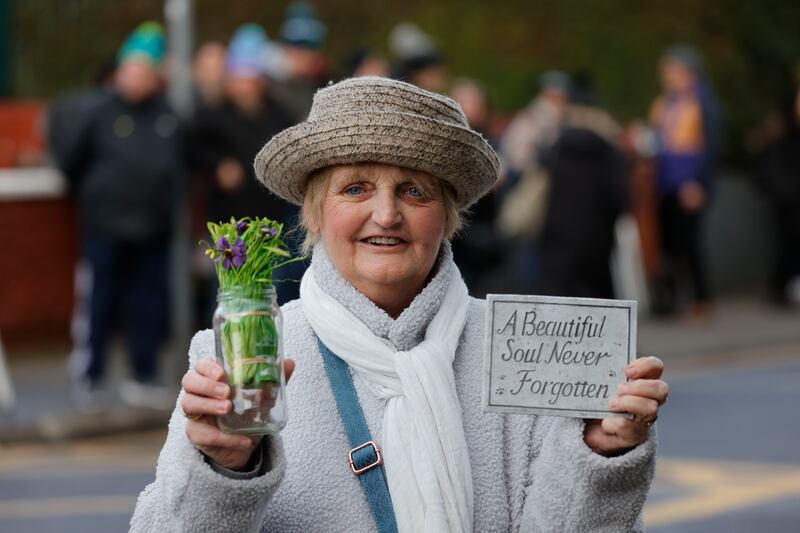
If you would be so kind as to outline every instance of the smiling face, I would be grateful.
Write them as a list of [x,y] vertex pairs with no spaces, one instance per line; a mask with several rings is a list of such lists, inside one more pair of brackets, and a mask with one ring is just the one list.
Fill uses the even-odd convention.
[[375,164],[335,166],[328,173],[318,223],[311,222],[309,230],[320,233],[329,257],[337,269],[348,282],[392,316],[397,316],[425,286],[445,234],[446,218],[441,181],[427,174],[391,165]]

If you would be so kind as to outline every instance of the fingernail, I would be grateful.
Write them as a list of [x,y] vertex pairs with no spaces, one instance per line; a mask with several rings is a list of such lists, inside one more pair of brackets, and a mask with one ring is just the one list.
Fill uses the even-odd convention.
[[610,401],[610,408],[612,409],[616,409],[619,405],[619,400],[616,398],[612,398]]
[[215,392],[218,397],[223,398],[227,398],[228,394],[228,386],[223,384],[222,384],[215,386]]
[[226,401],[224,402],[220,402],[220,404],[217,409],[220,414],[226,414],[228,410],[228,402]]
[[624,394],[628,392],[628,385],[624,383],[622,384],[620,384],[618,388],[618,392],[621,394]]

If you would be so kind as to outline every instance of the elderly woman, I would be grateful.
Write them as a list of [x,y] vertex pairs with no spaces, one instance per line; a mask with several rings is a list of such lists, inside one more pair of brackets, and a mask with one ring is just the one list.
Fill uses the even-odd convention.
[[[259,439],[220,433],[214,417],[232,410],[221,367],[213,361],[213,333],[199,332],[190,346],[190,366],[158,465],[156,479],[139,497],[131,531],[398,531],[405,532],[522,531],[640,531],[640,514],[653,473],[656,440],[651,425],[668,393],[659,359],[638,359],[625,370],[629,379],[611,400],[611,410],[632,413],[634,418],[613,417],[600,421],[498,414],[484,411],[481,405],[485,302],[470,297],[453,261],[448,239],[460,228],[462,212],[490,188],[496,179],[499,160],[483,138],[468,128],[463,113],[452,100],[398,81],[357,77],[318,91],[308,120],[275,136],[255,159],[258,177],[273,193],[302,206],[308,249],[313,248],[312,264],[301,283],[301,298],[283,306],[285,351],[295,359],[284,370],[293,376],[286,392],[291,416],[281,435]],[[374,441],[353,454],[355,443]]]

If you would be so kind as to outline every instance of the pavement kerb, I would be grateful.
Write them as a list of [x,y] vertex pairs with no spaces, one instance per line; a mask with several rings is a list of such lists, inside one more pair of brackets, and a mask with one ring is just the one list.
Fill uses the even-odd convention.
[[44,415],[27,424],[17,424],[4,422],[0,429],[0,444],[25,443],[34,443],[75,440],[94,437],[165,428],[169,420],[171,413],[167,411],[161,411],[121,407],[112,410],[91,413],[73,412],[60,416]]
[[683,354],[679,355],[666,355],[661,357],[665,364],[665,371],[671,374],[689,373],[695,371],[712,371],[719,368],[748,367],[772,364],[778,364],[788,361],[800,361],[800,342],[792,342],[790,343],[778,343],[754,346],[733,348],[722,348],[696,355]]

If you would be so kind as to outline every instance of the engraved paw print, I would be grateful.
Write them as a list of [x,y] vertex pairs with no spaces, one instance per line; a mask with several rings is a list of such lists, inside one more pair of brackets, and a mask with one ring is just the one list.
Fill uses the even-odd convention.
[[500,387],[495,390],[496,395],[502,395],[505,393],[505,389],[502,387]]

